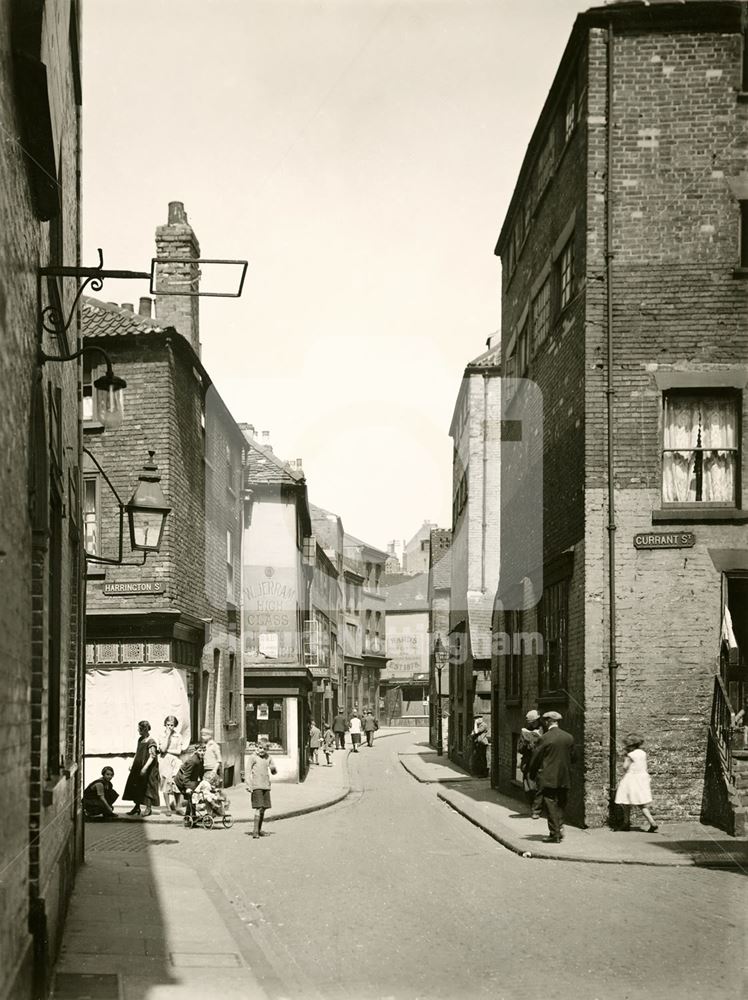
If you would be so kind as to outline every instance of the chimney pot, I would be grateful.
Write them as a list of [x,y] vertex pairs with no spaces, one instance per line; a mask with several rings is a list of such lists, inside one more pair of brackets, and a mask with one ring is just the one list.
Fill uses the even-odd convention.
[[262,440],[265,441],[269,440],[270,433],[268,430],[264,430],[261,432],[262,438]]
[[139,298],[139,307],[138,311],[139,315],[150,319],[152,315],[152,299],[148,296],[144,296]]
[[121,308],[126,311],[130,312],[134,312],[134,307],[132,303],[122,303]]
[[168,224],[187,224],[188,222],[187,215],[184,208],[184,203],[177,201],[169,202],[168,213]]

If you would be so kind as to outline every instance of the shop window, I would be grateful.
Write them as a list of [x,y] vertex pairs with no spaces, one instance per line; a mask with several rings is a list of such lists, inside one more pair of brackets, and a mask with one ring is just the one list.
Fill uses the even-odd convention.
[[546,588],[543,593],[539,615],[543,640],[541,654],[539,658],[539,672],[538,679],[540,696],[566,695],[568,679],[568,600],[569,580],[563,580]]
[[675,504],[703,503],[712,505],[733,506],[737,503],[737,472],[739,464],[738,417],[738,395],[730,393],[671,392],[664,395],[664,432],[662,470],[662,494],[664,503]]
[[249,749],[258,745],[259,741],[267,741],[271,750],[278,752],[284,752],[286,748],[285,731],[285,699],[258,699],[245,700],[246,741]]

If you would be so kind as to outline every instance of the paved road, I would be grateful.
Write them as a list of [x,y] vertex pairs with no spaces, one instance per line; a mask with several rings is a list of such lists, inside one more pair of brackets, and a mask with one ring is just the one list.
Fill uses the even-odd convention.
[[[325,811],[268,825],[269,836],[252,841],[247,825],[210,832],[169,827],[170,844],[153,847],[195,867],[271,1000],[445,1000],[490,997],[508,1000],[634,1000],[714,1000],[741,995],[746,937],[745,878],[741,873],[693,869],[624,867],[522,859],[510,853],[437,800],[433,787],[419,785],[400,767],[395,754],[412,743],[412,735],[383,739],[372,749],[350,757],[355,791],[344,803]],[[164,836],[164,827],[152,828],[149,837]]]

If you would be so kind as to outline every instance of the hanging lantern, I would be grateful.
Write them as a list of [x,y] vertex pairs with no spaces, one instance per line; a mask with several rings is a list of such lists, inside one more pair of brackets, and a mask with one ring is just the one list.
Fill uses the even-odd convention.
[[95,396],[95,411],[96,419],[108,430],[115,430],[122,424],[125,380],[114,374],[111,365],[108,365],[107,372],[94,381]]
[[145,463],[139,479],[139,483],[126,507],[127,511],[130,531],[131,549],[139,551],[159,551],[166,519],[171,510],[167,505],[160,483],[158,468],[153,459],[155,452],[149,450],[149,460]]

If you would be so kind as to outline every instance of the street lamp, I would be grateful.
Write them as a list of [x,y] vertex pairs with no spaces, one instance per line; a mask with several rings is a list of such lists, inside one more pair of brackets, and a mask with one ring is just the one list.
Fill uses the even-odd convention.
[[[122,503],[119,495],[105,471],[94,454],[84,446],[83,450],[106,482],[117,503],[119,511],[118,553],[116,558],[102,556],[86,551],[85,555],[87,562],[109,565],[144,565],[148,552],[159,552],[161,544],[165,522],[171,510],[166,504],[166,500],[159,484],[160,480],[157,467],[153,459],[155,452],[149,450],[149,459],[144,465],[136,488],[130,500],[126,505]],[[123,556],[124,514],[126,510],[128,518],[131,548],[144,553],[142,563],[124,563]]]
[[157,464],[153,461],[155,451],[149,451],[149,459],[144,465],[139,478],[139,484],[126,507],[130,530],[131,548],[136,551],[151,552],[159,552],[166,519],[171,510],[167,505],[160,483]]
[[434,657],[437,674],[437,702],[438,719],[437,742],[437,755],[443,755],[443,729],[442,706],[442,670],[447,663],[449,658],[449,654],[443,644],[439,635],[437,635],[434,646]]

